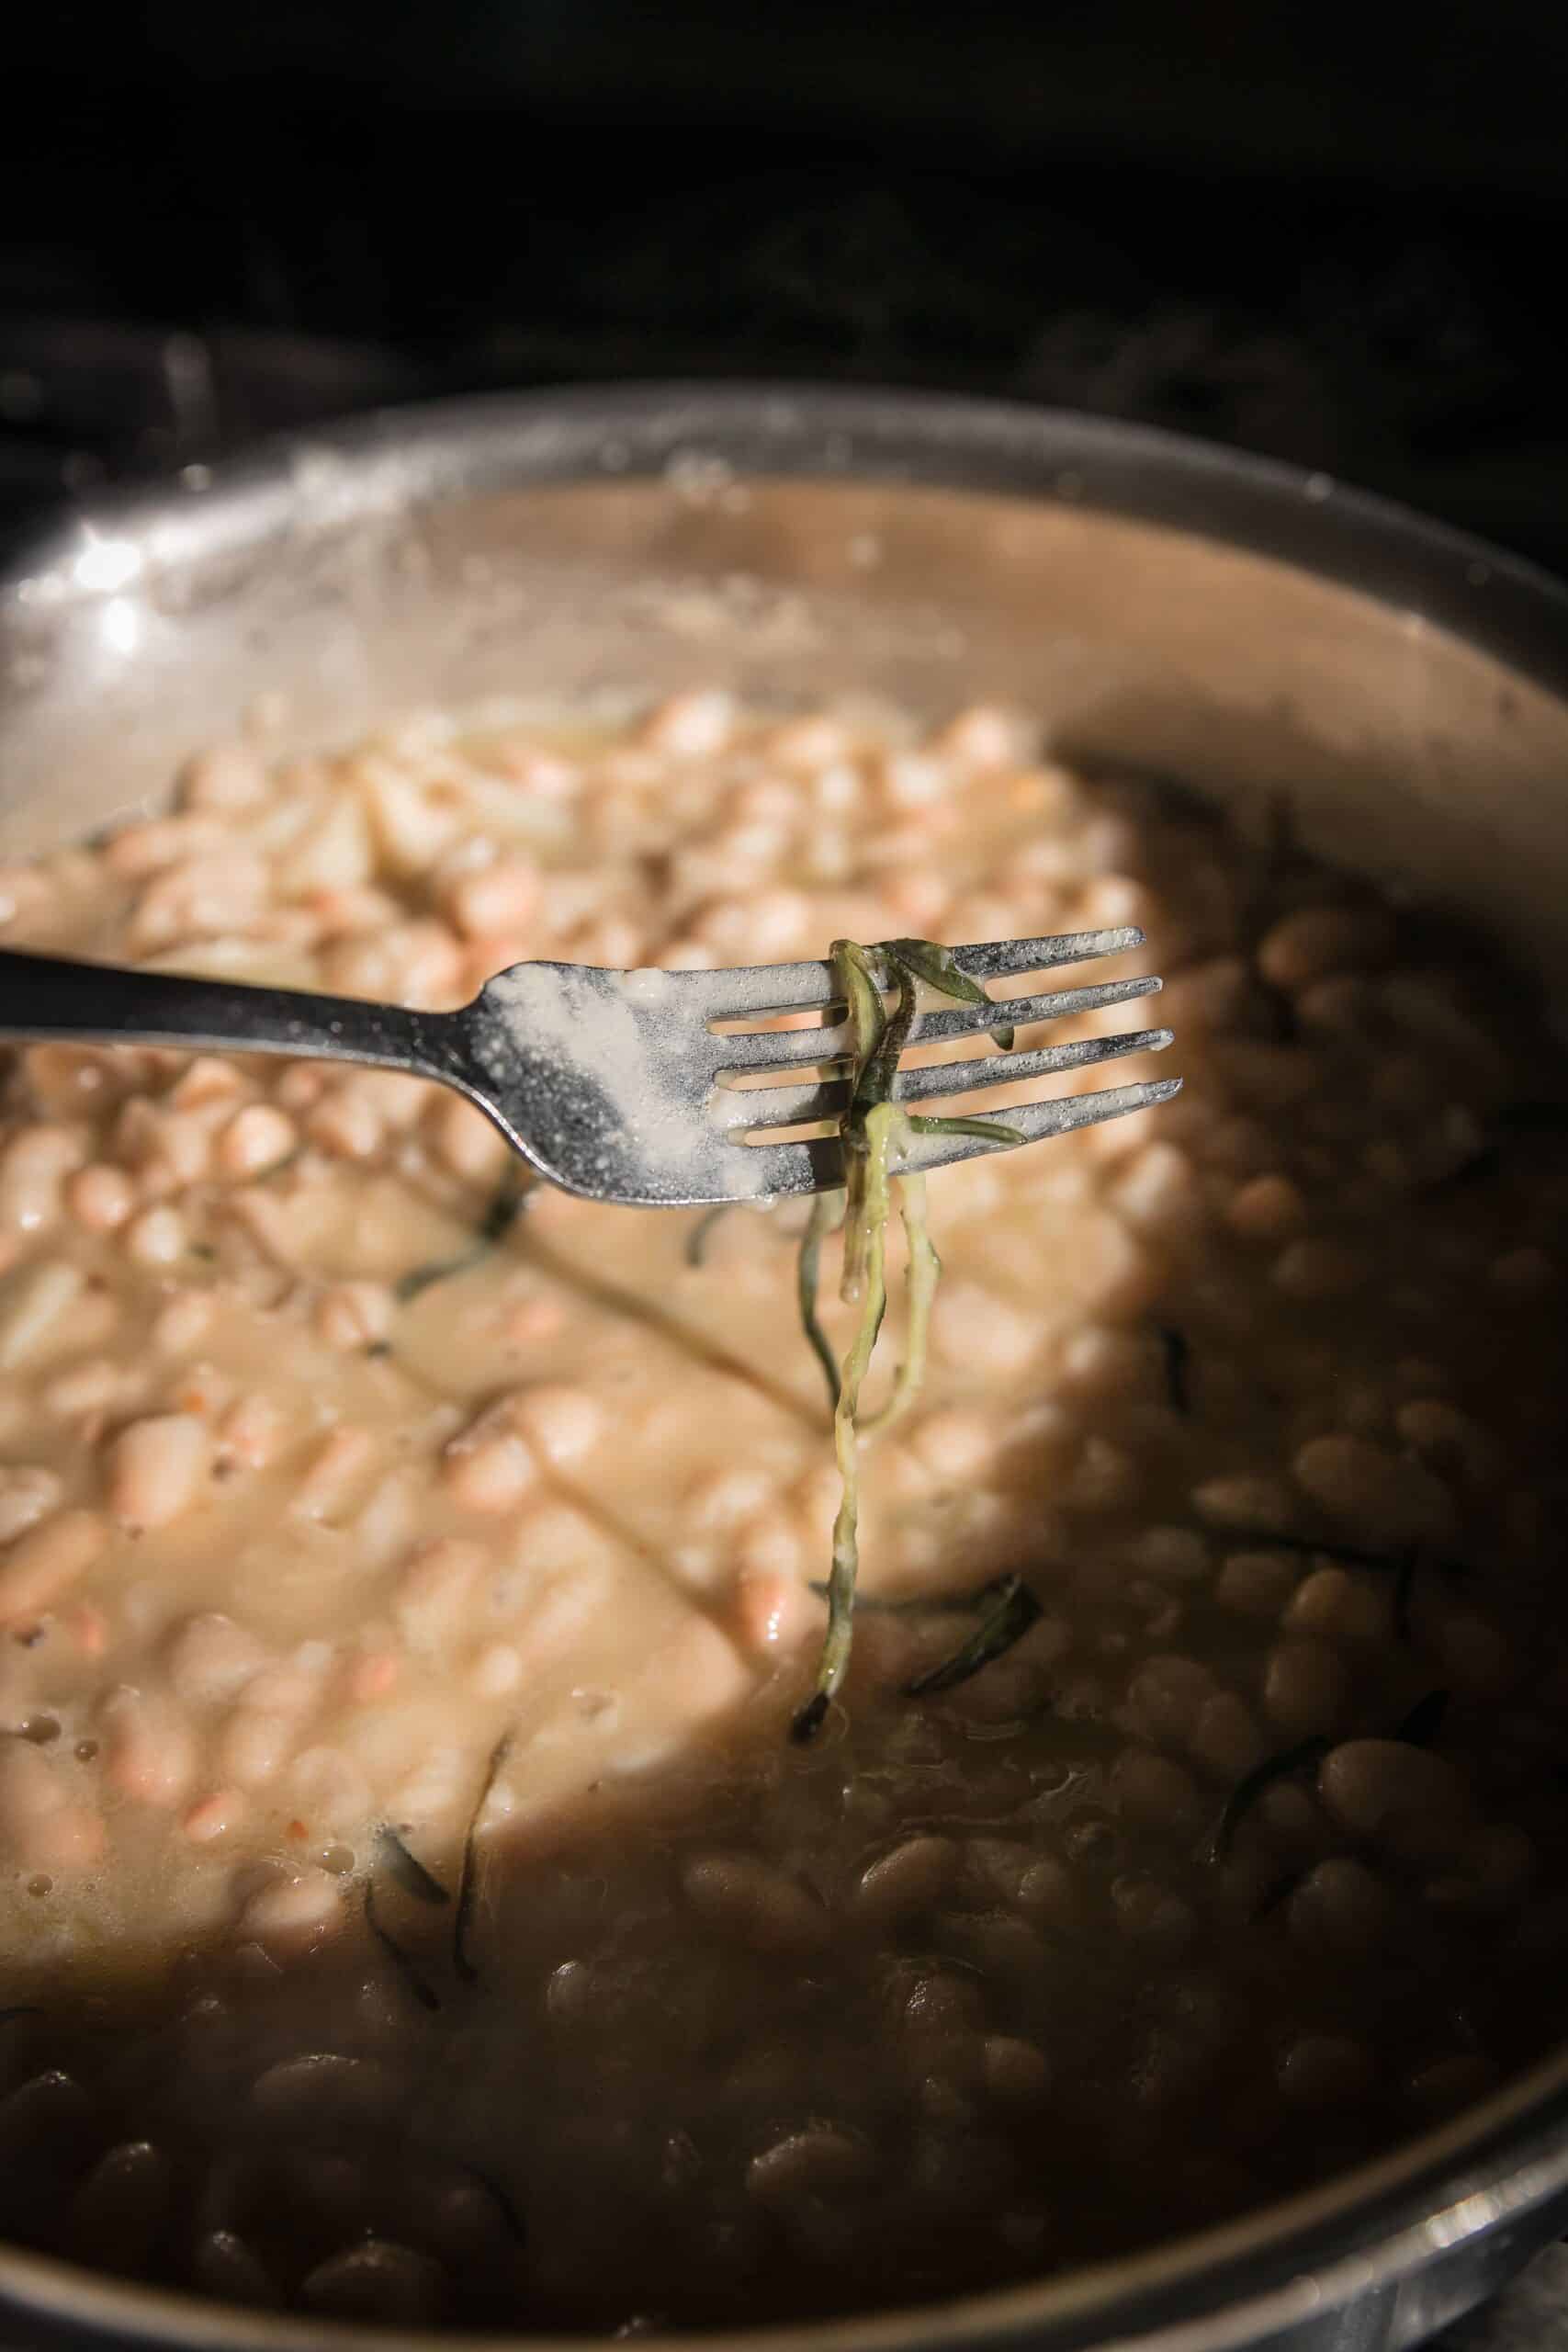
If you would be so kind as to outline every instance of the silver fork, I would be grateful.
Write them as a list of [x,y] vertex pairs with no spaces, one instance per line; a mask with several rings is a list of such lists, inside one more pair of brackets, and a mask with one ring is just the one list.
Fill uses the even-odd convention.
[[[791,1014],[832,1014],[836,1001],[830,967],[822,961],[693,972],[622,972],[589,966],[524,962],[492,978],[470,1004],[447,1013],[0,950],[0,1040],[59,1039],[279,1054],[393,1069],[446,1084],[479,1105],[538,1174],[570,1192],[612,1204],[676,1207],[826,1190],[842,1182],[837,1136],[791,1137],[777,1131],[832,1119],[846,1106],[847,1021],[780,1030],[763,1025]],[[900,1070],[895,1098],[908,1104],[1082,1068],[1169,1044],[1171,1032],[1154,1029]],[[952,1043],[1139,999],[1162,987],[1152,975],[919,1013],[909,1044]],[[958,967],[979,984],[1123,953],[1145,943],[1141,930],[1123,928],[957,948]],[[1181,1083],[1169,1079],[1011,1107],[989,1123],[1032,1141],[1168,1100]],[[997,1148],[982,1134],[919,1134],[907,1166],[926,1170]]]

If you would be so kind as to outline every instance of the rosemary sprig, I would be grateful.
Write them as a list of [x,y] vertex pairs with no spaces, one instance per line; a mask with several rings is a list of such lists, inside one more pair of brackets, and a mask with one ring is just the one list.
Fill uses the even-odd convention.
[[432,2012],[438,2011],[442,2006],[437,1994],[420,1971],[410,1954],[382,1924],[376,1912],[374,1881],[367,1881],[364,1893],[364,1916],[373,1936],[401,1974],[410,1991],[423,2007]]
[[[890,944],[889,954],[895,961],[938,993],[972,1006],[987,1006],[991,1001],[983,988],[959,968],[951,949],[933,942],[901,938]],[[1016,1033],[1012,1025],[1003,1025],[989,1032],[998,1051],[1011,1051]]]
[[492,1748],[467,1828],[453,1930],[452,1959],[455,1971],[464,1983],[473,1984],[479,1981],[479,1973],[468,1955],[467,1945],[473,1906],[477,1897],[477,1834],[486,1804],[512,1747],[513,1735],[510,1730],[502,1735]]
[[430,1905],[444,1905],[451,1900],[448,1891],[414,1855],[396,1830],[389,1824],[381,1826],[377,1838],[378,1856],[389,1875],[414,1899]]
[[1210,1844],[1209,1858],[1212,1862],[1223,1861],[1230,1851],[1238,1826],[1259,1798],[1275,1782],[1316,1767],[1328,1753],[1333,1743],[1316,1734],[1267,1758],[1244,1775],[1225,1803]]
[[[794,1718],[791,1736],[799,1743],[814,1737],[843,1680],[850,1658],[858,1559],[860,1395],[886,1313],[886,1234],[896,1189],[908,1244],[906,1347],[888,1401],[866,1430],[887,1428],[911,1406],[923,1374],[929,1319],[941,1264],[926,1227],[924,1178],[901,1167],[914,1133],[973,1134],[996,1146],[1022,1140],[1016,1131],[973,1119],[913,1119],[892,1100],[899,1059],[914,1025],[919,981],[964,1002],[989,1003],[982,989],[956,967],[950,952],[934,943],[901,941],[878,953],[841,939],[829,951],[835,983],[847,1006],[851,1042],[850,1102],[840,1125],[844,1170],[842,1299],[861,1310],[843,1363],[836,1367],[817,1308],[821,1241],[839,1213],[837,1195],[816,1201],[803,1238],[797,1282],[803,1329],[826,1375],[834,1415],[834,1444],[842,1493],[833,1529],[828,1623],[814,1690]],[[894,1010],[886,1011],[885,991],[897,990]]]
[[1428,1565],[1446,1576],[1463,1579],[1482,1574],[1473,1563],[1451,1557],[1431,1557],[1416,1549],[1385,1553],[1359,1547],[1332,1537],[1262,1531],[1254,1540],[1258,1549],[1280,1550],[1303,1556],[1321,1555],[1348,1566],[1402,1577],[1416,1565]]
[[476,1226],[473,1241],[447,1259],[428,1261],[405,1272],[393,1286],[393,1295],[399,1303],[409,1304],[433,1284],[468,1271],[483,1261],[506,1234],[524,1207],[528,1189],[515,1171],[509,1170]]
[[1164,1372],[1168,1398],[1173,1410],[1183,1418],[1189,1417],[1192,1409],[1190,1382],[1190,1345],[1184,1333],[1178,1328],[1161,1325],[1156,1328],[1162,1349]]
[[1440,1734],[1450,1703],[1451,1694],[1447,1689],[1435,1689],[1425,1693],[1386,1736],[1393,1740],[1424,1747],[1433,1745]]
[[721,1202],[703,1214],[689,1229],[685,1238],[684,1252],[686,1263],[694,1269],[701,1267],[705,1261],[708,1239],[716,1224],[738,1204],[731,1202]]
[[824,1372],[830,1410],[836,1413],[840,1396],[839,1365],[818,1313],[821,1243],[828,1233],[833,1229],[844,1213],[845,1196],[840,1190],[814,1194],[807,1227],[802,1238],[796,1267],[797,1303],[806,1337]]
[[[984,1584],[965,1593],[903,1596],[862,1595],[857,1591],[856,1612],[875,1612],[908,1616],[977,1613],[1004,1594],[1013,1579],[1005,1575],[990,1577]],[[830,1587],[826,1579],[809,1579],[807,1589],[821,1597],[827,1597]]]
[[[1240,1823],[1260,1796],[1276,1781],[1317,1767],[1335,1744],[1325,1736],[1314,1735],[1263,1759],[1241,1779],[1226,1802],[1211,1841],[1208,1859],[1214,1863],[1226,1859]],[[1440,1732],[1451,1698],[1447,1689],[1437,1689],[1425,1693],[1394,1725],[1381,1736],[1391,1740],[1423,1747],[1431,1746]]]
[[998,1579],[994,1589],[997,1597],[981,1623],[949,1658],[915,1678],[903,1688],[906,1697],[931,1696],[957,1687],[1011,1649],[1042,1614],[1041,1603],[1022,1577],[1015,1574]]

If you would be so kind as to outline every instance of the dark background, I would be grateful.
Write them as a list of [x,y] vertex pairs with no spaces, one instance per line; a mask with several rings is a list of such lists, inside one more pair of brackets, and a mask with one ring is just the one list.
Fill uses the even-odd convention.
[[1187,0],[882,6],[562,0],[156,0],[139,11],[70,0],[40,16],[15,14],[0,104],[0,539],[103,479],[204,459],[264,428],[424,393],[649,374],[779,375],[952,386],[1137,417],[1285,457],[1404,498],[1568,571],[1568,0],[1436,0],[1427,9]]

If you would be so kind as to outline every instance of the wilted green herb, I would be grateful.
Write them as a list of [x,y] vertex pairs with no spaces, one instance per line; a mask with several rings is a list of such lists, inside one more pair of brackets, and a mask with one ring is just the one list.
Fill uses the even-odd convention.
[[1225,1804],[1211,1842],[1210,1860],[1217,1863],[1227,1856],[1241,1821],[1258,1799],[1274,1782],[1316,1767],[1328,1753],[1333,1743],[1320,1736],[1314,1736],[1263,1759],[1243,1777]]
[[1020,1575],[1008,1575],[998,1581],[995,1600],[980,1625],[950,1658],[921,1674],[905,1686],[905,1696],[919,1697],[942,1692],[960,1685],[1009,1651],[1042,1615],[1041,1606],[1032,1590]]
[[433,1284],[465,1272],[480,1262],[505,1235],[523,1208],[527,1189],[520,1175],[510,1169],[476,1227],[474,1241],[447,1259],[429,1261],[406,1272],[394,1285],[394,1295],[400,1303],[410,1303]]
[[796,1274],[797,1301],[805,1334],[824,1372],[830,1410],[837,1412],[840,1390],[839,1364],[818,1314],[820,1255],[822,1240],[842,1214],[843,1197],[838,1191],[816,1193],[798,1254]]
[[[889,952],[893,959],[937,992],[971,1006],[987,1007],[992,1002],[982,987],[960,969],[951,949],[933,942],[901,938],[890,944]],[[1011,1051],[1016,1033],[1012,1025],[1002,1025],[988,1032],[999,1051]]]
[[1251,1924],[1257,1924],[1270,1916],[1292,1896],[1310,1874],[1309,1867],[1300,1866],[1279,1874],[1264,1890],[1249,1916]]
[[1168,1398],[1174,1411],[1184,1418],[1190,1414],[1191,1404],[1189,1376],[1191,1352],[1190,1343],[1183,1333],[1175,1327],[1158,1326],[1157,1329],[1162,1350]]
[[[940,1614],[976,1614],[1008,1591],[1013,1579],[1007,1575],[991,1577],[980,1586],[962,1594],[891,1596],[856,1594],[856,1611],[911,1616]],[[826,1597],[830,1589],[827,1579],[810,1579],[808,1589],[819,1596]]]
[[1447,1689],[1434,1689],[1417,1701],[1387,1736],[1394,1741],[1423,1747],[1430,1747],[1439,1735],[1450,1706],[1451,1694]]
[[364,1914],[371,1933],[403,1977],[411,1992],[423,2007],[432,2012],[439,2010],[441,2003],[438,1996],[423,1976],[410,1955],[380,1921],[376,1912],[373,1883],[367,1882],[364,1896]]
[[718,1204],[703,1214],[689,1229],[685,1239],[684,1253],[687,1264],[694,1268],[700,1268],[705,1258],[707,1240],[716,1224],[738,1204],[734,1203],[725,1202]]
[[422,1903],[433,1905],[446,1905],[451,1898],[448,1891],[414,1855],[396,1830],[389,1825],[383,1825],[378,1833],[377,1843],[378,1859],[387,1872],[404,1891]]
[[513,2199],[502,2184],[479,2167],[468,2163],[462,2166],[483,2188],[494,2203],[509,2233],[517,2245],[522,2246],[527,2243],[526,2227]]
[[[931,943],[904,942],[876,952],[840,939],[829,951],[835,982],[847,1005],[851,1039],[849,1105],[840,1124],[844,1169],[842,1298],[861,1310],[849,1349],[837,1370],[816,1309],[821,1240],[834,1221],[839,1195],[816,1204],[803,1240],[798,1286],[803,1329],[829,1379],[841,1498],[833,1530],[828,1624],[814,1693],[794,1718],[791,1736],[799,1742],[814,1737],[843,1680],[851,1654],[854,1588],[858,1567],[858,1462],[860,1395],[886,1313],[886,1235],[896,1187],[907,1240],[908,1326],[905,1352],[887,1403],[864,1431],[887,1428],[910,1407],[922,1378],[931,1306],[941,1266],[926,1227],[924,1175],[901,1166],[914,1134],[973,1134],[998,1147],[1023,1140],[1016,1130],[976,1120],[913,1118],[891,1099],[899,1061],[915,1020],[919,981],[970,1003],[990,1001],[953,964],[950,952]],[[888,989],[897,992],[891,1014],[883,1001]]]
[[477,1832],[486,1804],[511,1747],[513,1735],[509,1730],[498,1740],[490,1756],[484,1778],[476,1799],[466,1833],[453,1935],[452,1958],[456,1973],[466,1984],[477,1983],[479,1973],[467,1953],[467,1941],[473,1905],[477,1896]]
[[1379,1552],[1350,1544],[1331,1537],[1271,1532],[1259,1533],[1255,1540],[1258,1548],[1284,1551],[1304,1556],[1321,1555],[1349,1566],[1402,1577],[1415,1565],[1427,1564],[1450,1577],[1465,1578],[1481,1573],[1473,1564],[1455,1558],[1431,1558],[1408,1549],[1393,1552]]

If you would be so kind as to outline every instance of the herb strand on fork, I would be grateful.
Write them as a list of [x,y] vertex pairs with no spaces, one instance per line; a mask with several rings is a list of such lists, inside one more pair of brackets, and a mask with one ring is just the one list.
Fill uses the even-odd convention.
[[[924,1175],[903,1166],[915,1134],[975,1134],[999,1147],[1023,1140],[1018,1131],[989,1120],[913,1117],[892,1099],[899,1059],[914,1028],[919,985],[964,1003],[987,1005],[991,1001],[940,944],[905,939],[875,950],[840,939],[829,954],[837,989],[847,1005],[851,1040],[848,1105],[840,1125],[844,1180],[842,1190],[817,1195],[802,1242],[797,1289],[804,1331],[824,1371],[834,1418],[834,1441],[841,1493],[833,1530],[827,1629],[813,1692],[793,1719],[792,1738],[800,1743],[814,1738],[843,1681],[850,1659],[858,1555],[860,1438],[891,1427],[913,1404],[923,1376],[931,1310],[942,1266],[927,1227]],[[904,1351],[887,1402],[863,1423],[859,1402],[886,1309],[886,1236],[896,1199],[906,1236],[908,1324]],[[848,1350],[838,1363],[817,1312],[820,1250],[825,1235],[841,1223],[844,1235],[841,1298],[861,1310]],[[1005,1025],[994,1033],[1000,1050],[1010,1049],[1014,1032]]]

